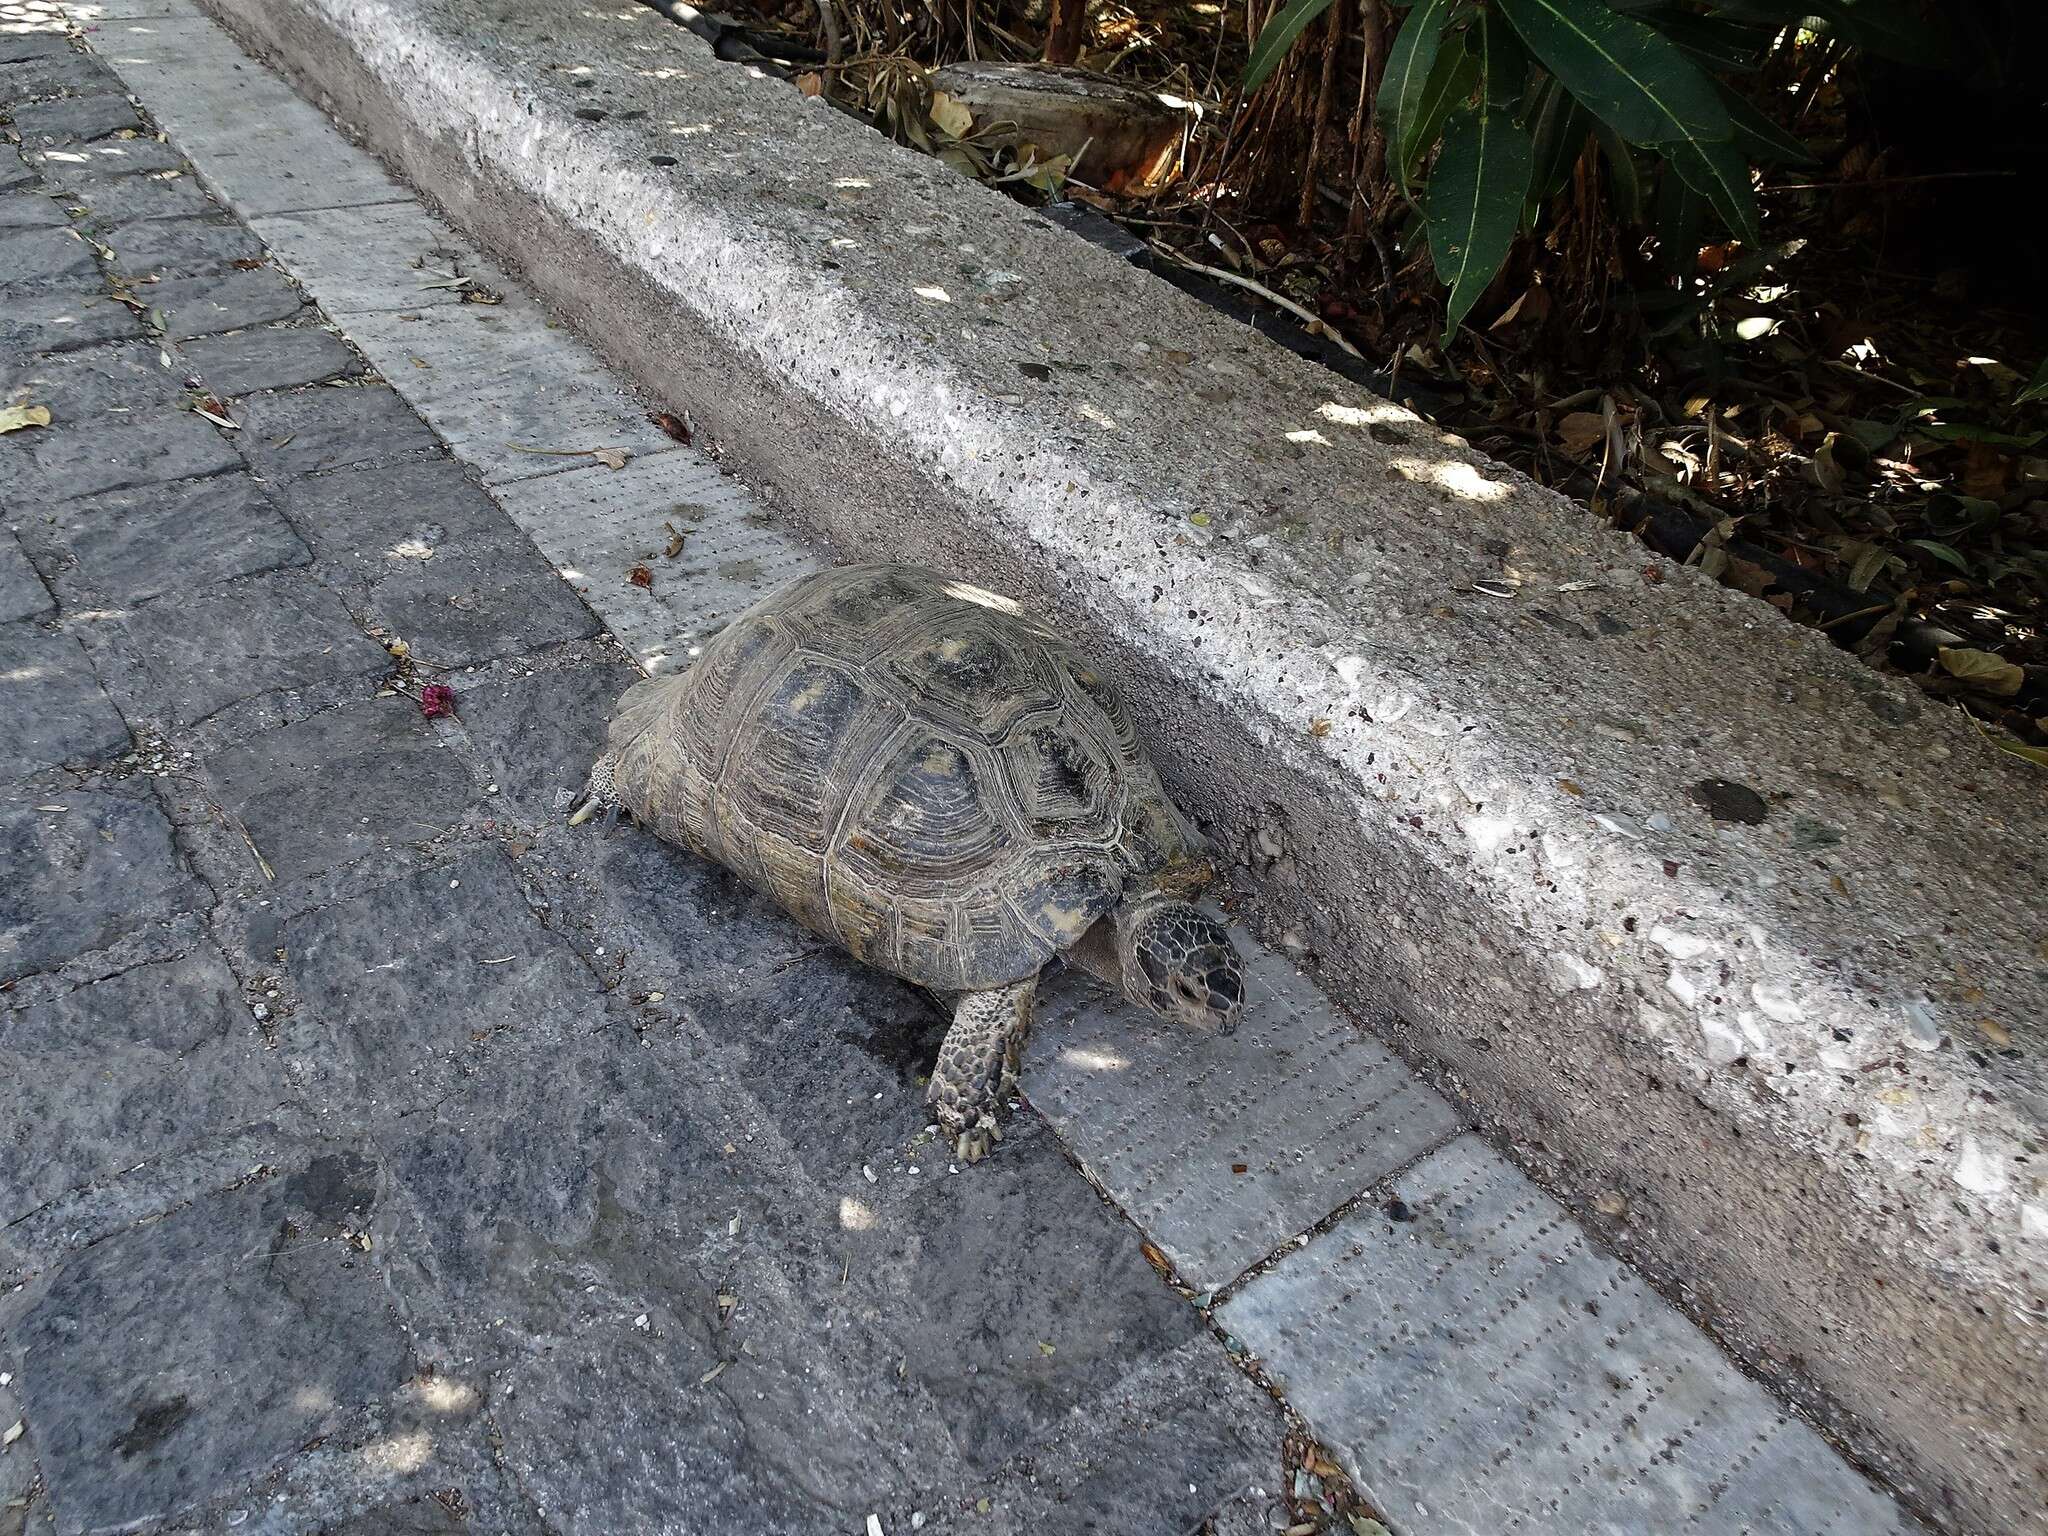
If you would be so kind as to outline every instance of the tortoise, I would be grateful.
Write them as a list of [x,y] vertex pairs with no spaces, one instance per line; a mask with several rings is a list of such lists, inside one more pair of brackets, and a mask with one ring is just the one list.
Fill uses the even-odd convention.
[[720,631],[685,672],[635,682],[621,697],[571,825],[603,812],[608,832],[622,810],[659,836],[719,863],[858,959],[929,990],[952,1014],[927,1093],[959,1160],[977,1162],[1001,1135],[996,1113],[1014,1086],[1040,971],[1061,956],[1164,1020],[1210,1034],[1235,1029],[1245,993],[1243,964],[1223,925],[1192,901],[1213,874],[1206,841],[1168,797],[1121,701],[1101,674],[1011,600],[923,567],[861,563],[810,574],[768,595]]

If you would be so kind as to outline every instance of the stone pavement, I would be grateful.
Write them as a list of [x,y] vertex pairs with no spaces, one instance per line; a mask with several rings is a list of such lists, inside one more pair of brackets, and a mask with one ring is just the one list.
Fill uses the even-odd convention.
[[[817,557],[644,412],[531,298],[181,0],[106,0],[88,54],[54,32],[0,33],[0,100],[22,144],[0,154],[0,395],[49,405],[54,424],[0,437],[0,826],[0,1122],[10,1154],[0,1225],[0,1420],[0,1536],[16,1530],[865,1530],[1250,1532],[1283,1528],[1280,1409],[1229,1357],[1252,1352],[1402,1531],[1524,1529],[1906,1530],[1911,1524],[1483,1142],[1458,1113],[1271,954],[1256,960],[1253,1016],[1234,1042],[1173,1041],[1064,977],[1050,994],[1024,1082],[1032,1103],[992,1161],[955,1175],[927,1137],[919,1082],[943,1023],[918,995],[817,945],[724,876],[628,830],[606,841],[560,825],[615,696],[640,669],[673,668],[734,608]],[[453,688],[456,714],[428,718],[426,685]]]
[[[817,947],[723,875],[628,832],[608,841],[562,828],[559,795],[579,778],[631,666],[533,544],[139,120],[114,78],[60,35],[0,35],[0,100],[37,163],[0,147],[0,397],[48,404],[55,424],[0,437],[0,986],[0,1432],[0,1531],[809,1531],[912,1530],[1184,1530],[1280,1475],[1280,1415],[1141,1257],[1136,1236],[1029,1122],[984,1169],[954,1177],[926,1137],[918,1082],[944,1022],[913,992]],[[428,681],[454,687],[456,716],[429,720],[415,696]]]

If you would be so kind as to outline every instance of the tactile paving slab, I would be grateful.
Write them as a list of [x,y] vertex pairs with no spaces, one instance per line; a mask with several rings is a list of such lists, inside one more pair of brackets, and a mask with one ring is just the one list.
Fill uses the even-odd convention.
[[[496,497],[650,674],[685,669],[699,643],[775,587],[823,566],[823,560],[772,527],[748,491],[692,449],[678,448],[651,458],[635,459],[618,471],[595,467],[496,487]],[[633,579],[636,568],[645,572],[645,585]]]
[[1629,1270],[1593,1246],[1573,1218],[1477,1136],[1461,1136],[1391,1181],[1400,1207],[1364,1204],[1231,1297],[1216,1316],[1248,1346],[1397,1531],[1479,1535],[1758,1536],[1874,1536],[1923,1530],[1843,1463],[1810,1425],[1790,1415]]
[[1120,1001],[1080,973],[1067,972],[1042,991],[1039,1023],[1027,1052],[1023,1089],[1090,1173],[1121,1203],[1190,1284],[1215,1291],[1378,1180],[1463,1129],[1456,1109],[1408,1072],[1395,1055],[1344,1018],[1283,957],[1246,945],[1249,984],[1245,1018],[1233,1036],[1203,1040],[1172,1029]]

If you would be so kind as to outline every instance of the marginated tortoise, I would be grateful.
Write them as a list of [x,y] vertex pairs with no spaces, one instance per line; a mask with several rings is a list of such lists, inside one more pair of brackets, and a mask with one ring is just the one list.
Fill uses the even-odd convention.
[[720,863],[861,960],[935,992],[954,1014],[931,1077],[929,1098],[960,1159],[977,1161],[1000,1135],[996,1113],[1014,1087],[1040,970],[1062,954],[1159,1017],[1210,1033],[1234,1029],[1245,996],[1242,962],[1223,927],[1190,900],[1211,875],[1204,841],[1168,798],[1122,704],[1100,674],[1010,600],[926,569],[866,563],[800,578],[753,606],[712,639],[685,673],[637,682],[623,694],[572,825],[603,811],[608,828],[621,810],[660,836]]

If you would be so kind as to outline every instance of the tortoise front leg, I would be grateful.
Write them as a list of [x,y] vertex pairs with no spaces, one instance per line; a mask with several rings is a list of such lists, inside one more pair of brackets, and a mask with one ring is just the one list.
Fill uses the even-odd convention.
[[1014,1088],[1029,1027],[1037,978],[1032,976],[1009,987],[963,994],[955,1002],[953,1023],[942,1042],[927,1096],[959,1160],[972,1164],[987,1154],[990,1142],[1001,1138],[996,1116]]

